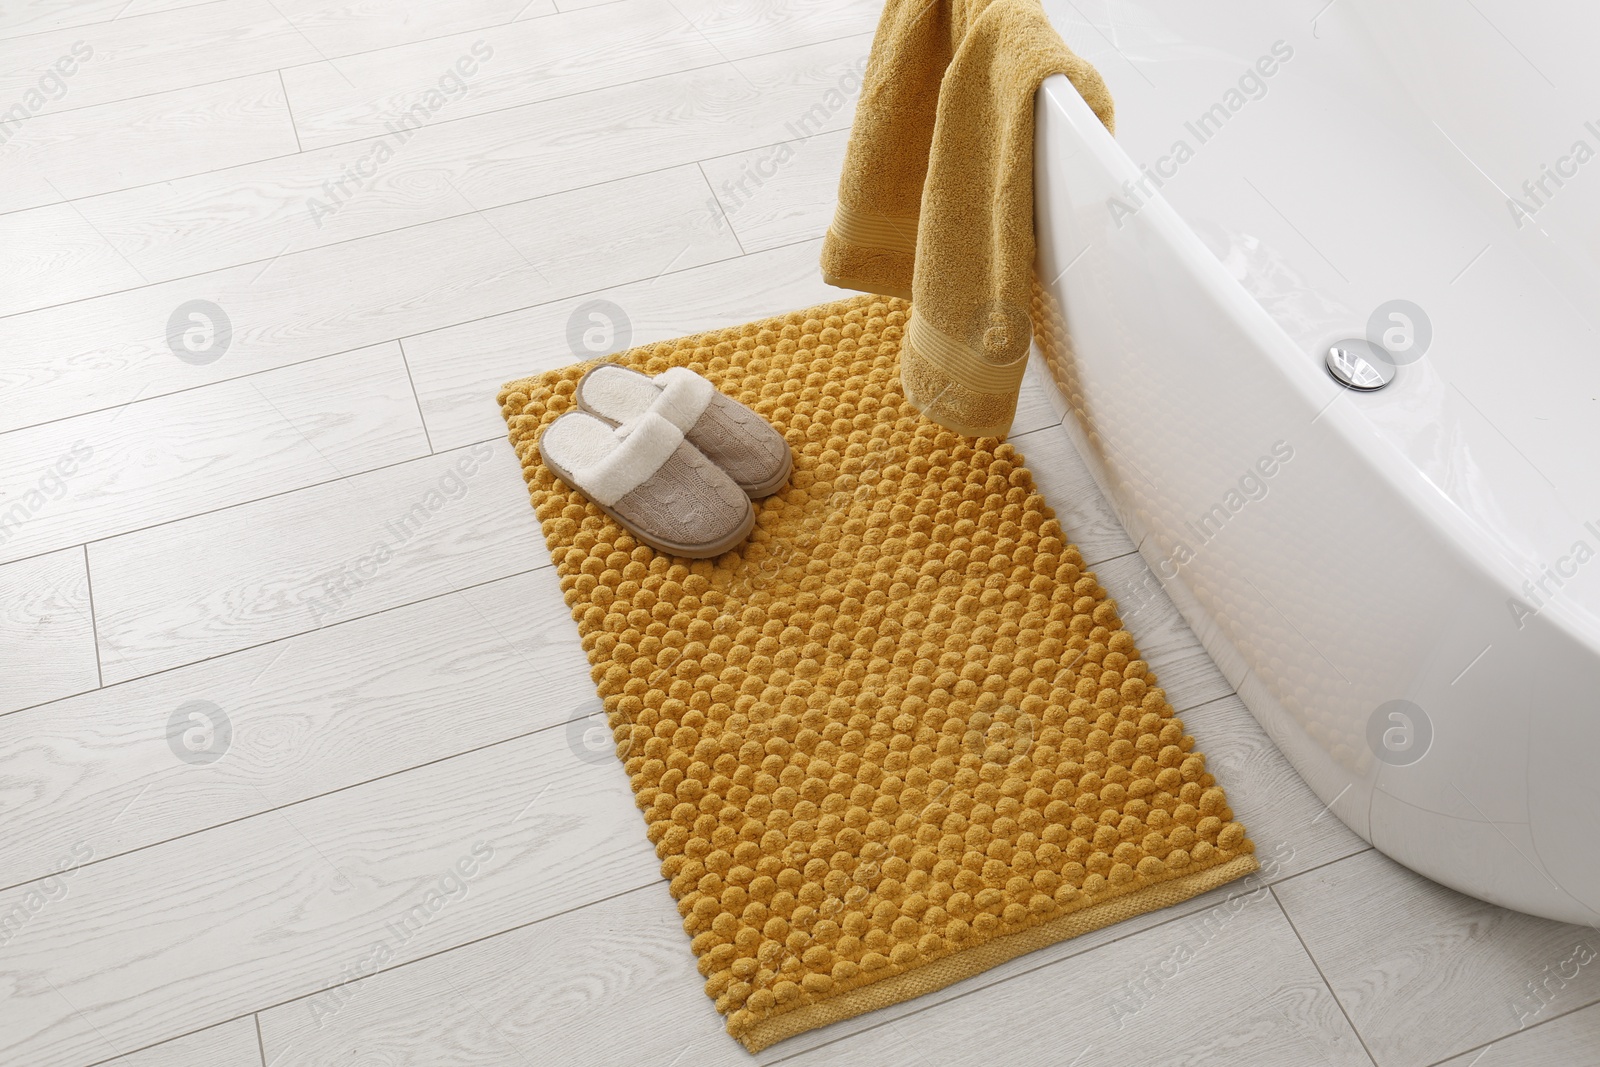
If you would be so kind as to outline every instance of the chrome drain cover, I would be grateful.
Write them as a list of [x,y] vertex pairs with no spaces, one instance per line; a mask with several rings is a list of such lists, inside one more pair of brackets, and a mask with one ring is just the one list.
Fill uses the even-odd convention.
[[1396,365],[1387,352],[1363,338],[1349,338],[1333,343],[1328,349],[1325,362],[1329,373],[1344,386],[1357,390],[1368,391],[1380,389],[1392,382],[1396,374]]

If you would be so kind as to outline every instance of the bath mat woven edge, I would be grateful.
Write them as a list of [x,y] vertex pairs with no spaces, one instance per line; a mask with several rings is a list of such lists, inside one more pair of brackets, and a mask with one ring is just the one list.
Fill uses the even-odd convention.
[[798,1034],[928,994],[990,969],[1009,960],[1149,912],[1175,905],[1257,871],[1260,865],[1253,855],[1243,855],[1227,862],[1070,913],[1044,923],[967,948],[835,998],[768,1019],[739,1039],[752,1054]]

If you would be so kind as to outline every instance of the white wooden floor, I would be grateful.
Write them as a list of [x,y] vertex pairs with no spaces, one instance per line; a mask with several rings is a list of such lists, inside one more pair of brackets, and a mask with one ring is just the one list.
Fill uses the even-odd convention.
[[[836,90],[865,55],[878,11],[869,0],[0,0],[0,957],[0,1064],[180,1067],[747,1063],[708,1002],[620,766],[594,746],[597,702],[493,401],[503,380],[585,356],[585,329],[637,343],[834,299],[815,268],[853,102]],[[929,997],[793,1039],[757,1058],[801,1064],[1567,1065],[1600,1063],[1600,935],[1486,907],[1406,873],[1345,831],[1276,753],[1160,591],[1056,426],[1060,413],[1032,381],[1015,435],[1071,534],[1112,592],[1260,848],[1264,874],[1196,901],[1032,954]],[[1097,63],[1123,62],[1088,31],[1077,45]]]

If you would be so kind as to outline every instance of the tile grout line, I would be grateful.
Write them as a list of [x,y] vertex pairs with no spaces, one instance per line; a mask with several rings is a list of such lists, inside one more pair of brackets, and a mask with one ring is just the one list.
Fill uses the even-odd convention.
[[[228,170],[293,158],[299,152],[290,151],[237,162],[205,170],[179,174],[166,178],[63,198],[59,200],[8,208],[0,210],[0,219],[12,215],[126,193],[199,177],[218,174]],[[240,78],[223,79],[225,81],[240,81],[261,76],[248,75]],[[223,82],[214,82],[205,85],[219,84]]]
[[735,228],[731,217],[722,203],[705,172],[702,160],[696,160],[695,165],[710,196],[710,203],[715,203],[723,223],[727,226],[730,233],[734,238],[742,259],[749,254]]
[[260,1011],[258,1010],[252,1013],[258,1045],[258,1051],[260,1059],[261,1067],[267,1067],[268,1062],[264,1049],[264,1039],[262,1034],[260,1018]]
[[[95,691],[105,688],[98,637],[98,625],[95,611],[87,541],[82,546],[86,586],[89,603],[91,630],[93,639],[97,670],[97,686]],[[57,699],[68,699],[65,697]],[[15,709],[20,711],[25,709]]]
[[[494,312],[459,322],[404,334],[405,338],[416,338],[508,315],[521,313],[582,297],[592,296],[635,285],[649,285],[662,278],[684,275],[693,271],[731,263],[746,257],[734,255],[662,272],[646,277],[642,276],[618,283],[566,295],[498,312]],[[801,247],[806,244],[822,242],[822,234],[777,245],[749,254],[755,256]]]
[[1425,1067],[1443,1067],[1451,1061],[1475,1052],[1479,1052],[1479,1057],[1468,1062],[1467,1067],[1473,1067],[1485,1051],[1497,1044],[1509,1041],[1568,1016],[1594,1008],[1600,1004],[1600,997],[1587,1003],[1575,1006],[1541,1021],[1481,1043],[1470,1048],[1450,1054],[1439,1060],[1431,1062]]
[[[422,407],[419,394],[415,385],[413,373],[404,347],[403,338],[397,338],[396,343],[399,348],[405,368],[419,418],[419,423],[424,432],[425,438],[428,444],[430,457],[437,454],[431,440],[431,436]],[[465,447],[471,447],[482,442],[474,442]]]
[[[1278,895],[1274,886],[1269,884],[1268,890],[1281,915],[1285,918],[1307,958],[1312,964],[1320,980],[1336,1004],[1369,1061],[1376,1067],[1378,1061],[1336,991],[1328,980],[1320,964],[1316,959]],[[1307,874],[1312,872],[1306,871],[1299,874]]]
[[[345,238],[289,252],[281,251],[274,255],[236,262],[223,266],[147,282],[143,284],[74,298],[47,305],[0,314],[0,321],[125,294],[182,281],[189,281],[265,263],[269,266],[281,259],[334,248],[483,214],[477,209],[424,221],[411,223],[372,233]],[[621,178],[609,179],[576,188],[541,194],[492,206],[482,211],[496,211],[506,208],[524,206],[538,201],[596,189],[608,184],[619,183],[692,166],[687,163],[654,168]]]
[[[300,140],[297,125],[293,113],[292,106],[282,72],[282,67],[275,71],[283,94],[285,113],[290,122],[291,130],[295,138],[297,149],[296,154],[303,154],[304,150]],[[116,190],[104,195],[116,195],[127,190]],[[287,156],[272,158],[288,158]],[[252,164],[240,164],[246,166]]]
[[[702,163],[724,160],[754,152],[786,145],[802,145],[812,140],[839,134],[848,134],[852,126],[848,124],[834,129],[823,128],[809,135],[784,138],[776,141],[736,149],[701,158],[698,162]],[[771,176],[763,181],[772,181]]]

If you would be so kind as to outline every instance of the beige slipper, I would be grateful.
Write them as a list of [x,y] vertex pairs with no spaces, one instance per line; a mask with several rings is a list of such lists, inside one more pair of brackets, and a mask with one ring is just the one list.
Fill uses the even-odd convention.
[[579,491],[646,545],[671,554],[695,559],[715,557],[737,546],[750,534],[757,517],[744,490],[683,437],[681,429],[651,411],[625,425],[615,426],[588,413],[573,411],[558,417],[544,432],[537,444],[543,461],[565,484]]
[[792,455],[786,440],[753,410],[717,391],[706,379],[687,368],[675,367],[653,378],[636,370],[604,362],[587,372],[576,387],[576,406],[615,424],[627,424],[651,411],[681,429],[686,440],[727,473],[753,499],[775,493],[787,481],[792,467]]

